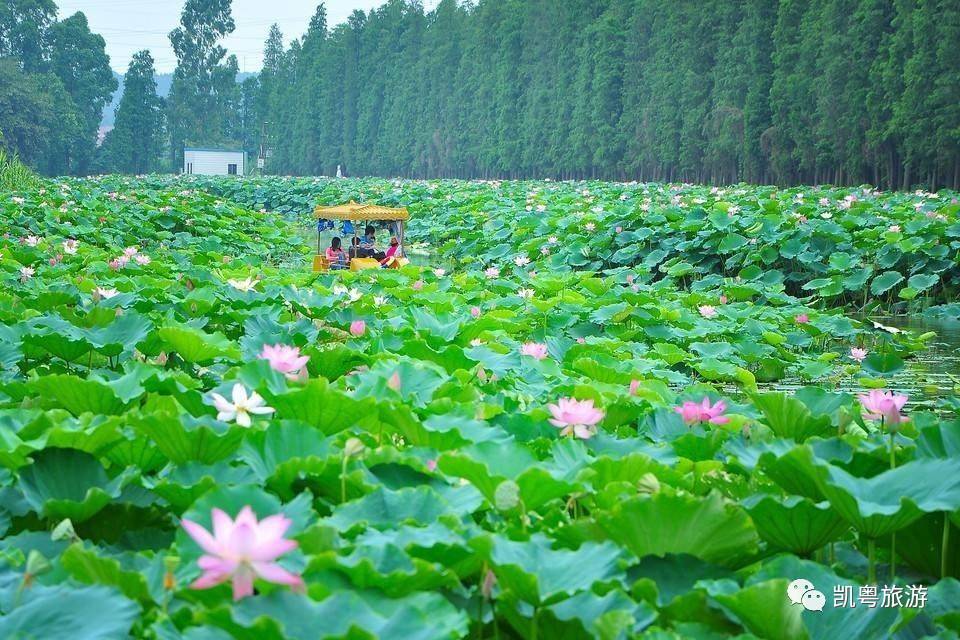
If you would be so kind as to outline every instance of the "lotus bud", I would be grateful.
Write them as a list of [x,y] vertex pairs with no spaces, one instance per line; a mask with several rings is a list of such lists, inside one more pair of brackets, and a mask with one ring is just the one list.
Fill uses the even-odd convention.
[[921,334],[917,339],[922,342],[925,342],[930,340],[937,336],[936,332],[931,331]]
[[481,587],[481,592],[484,598],[488,600],[492,597],[493,589],[497,583],[497,579],[495,575],[491,570],[486,569]]
[[846,429],[853,421],[853,415],[848,407],[841,407],[838,413],[838,433],[844,433]]
[[162,366],[166,364],[168,360],[168,355],[164,352],[160,352],[156,358],[156,363]]
[[48,572],[53,568],[48,559],[41,553],[35,549],[29,551],[26,564],[26,574],[25,579],[32,578]]
[[520,502],[520,488],[518,484],[511,480],[505,480],[497,486],[494,497],[495,507],[500,511],[508,511],[517,507]]
[[68,517],[57,524],[51,533],[51,539],[55,541],[65,540],[76,541],[80,539],[75,532],[72,522]]
[[398,372],[394,372],[388,381],[387,385],[391,389],[395,391],[400,392],[401,386],[401,381]]
[[354,457],[359,455],[364,451],[365,447],[364,443],[356,437],[351,437],[346,442],[344,446],[343,453],[346,458]]
[[174,590],[176,587],[176,581],[174,573],[177,567],[179,566],[180,558],[176,556],[166,556],[164,559],[164,563],[165,571],[163,581],[163,588],[166,590]]
[[654,494],[660,492],[660,484],[658,478],[653,473],[647,472],[641,476],[637,483],[638,492],[642,494]]

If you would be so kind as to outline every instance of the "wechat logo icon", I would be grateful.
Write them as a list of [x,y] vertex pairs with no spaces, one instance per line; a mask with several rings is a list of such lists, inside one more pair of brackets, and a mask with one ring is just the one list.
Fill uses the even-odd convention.
[[804,579],[796,579],[789,584],[787,588],[787,597],[793,605],[801,604],[807,611],[822,611],[826,602],[825,594],[815,589],[814,585],[809,581]]

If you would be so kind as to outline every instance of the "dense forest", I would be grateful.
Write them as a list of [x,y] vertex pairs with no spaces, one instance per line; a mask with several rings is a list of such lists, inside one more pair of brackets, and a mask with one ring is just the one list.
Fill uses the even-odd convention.
[[[329,26],[322,3],[302,36],[287,44],[277,28],[270,31],[262,73],[238,83],[236,59],[217,43],[234,29],[230,0],[186,0],[180,26],[169,35],[179,62],[167,100],[156,99],[150,53],[138,54],[127,73],[128,91],[117,108],[117,127],[91,161],[96,116],[114,87],[99,36],[88,33],[82,13],[57,23],[52,0],[10,0],[0,11],[0,127],[7,147],[44,172],[82,173],[90,170],[128,172],[176,170],[184,142],[240,144],[253,154],[263,141],[273,152],[265,171],[289,174],[332,174],[340,164],[348,174],[423,177],[529,177],[633,179],[652,181],[871,184],[886,188],[960,187],[960,8],[958,0],[563,0],[443,0],[429,13],[415,0],[391,0],[372,12],[355,11],[344,24]],[[85,55],[83,77],[73,78],[65,57]]]
[[871,183],[889,188],[960,185],[960,5],[954,0],[680,0],[483,0],[470,4],[444,0],[427,16],[417,3],[394,0],[369,14],[355,13],[348,22],[328,30],[321,7],[305,36],[281,53],[278,32],[267,43],[267,62],[261,76],[261,118],[270,121],[277,173],[330,174],[341,163],[352,174],[473,177],[592,177],[703,182]]

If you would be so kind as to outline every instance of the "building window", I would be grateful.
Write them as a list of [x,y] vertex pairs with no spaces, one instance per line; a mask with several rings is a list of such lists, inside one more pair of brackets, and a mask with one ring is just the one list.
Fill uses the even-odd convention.
[[231,175],[237,175],[238,165],[236,164],[228,164],[228,174]]
[[187,163],[187,174],[193,174],[193,163],[191,162],[189,163]]

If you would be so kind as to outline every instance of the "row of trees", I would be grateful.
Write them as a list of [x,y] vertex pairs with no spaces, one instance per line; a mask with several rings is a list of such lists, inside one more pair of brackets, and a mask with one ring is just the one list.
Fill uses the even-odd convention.
[[273,152],[268,171],[297,174],[331,174],[339,164],[352,174],[466,177],[589,177],[710,182],[871,183],[889,188],[960,186],[960,7],[955,0],[550,0],[443,0],[428,14],[418,0],[391,0],[371,13],[357,12],[331,30],[321,3],[303,36],[286,47],[279,29],[271,29],[261,76],[237,83],[237,61],[218,43],[235,29],[230,0],[185,0],[179,27],[169,34],[178,62],[169,99],[157,98],[152,57],[146,50],[136,54],[128,70],[114,128],[95,159],[93,143],[101,110],[115,86],[100,37],[90,33],[82,13],[58,22],[52,0],[4,0],[0,16],[0,141],[44,173],[169,171],[180,168],[184,143],[237,144],[255,152],[265,125]]
[[474,177],[593,177],[724,182],[871,183],[890,188],[960,186],[960,7],[955,0],[576,0],[444,0],[428,15],[416,1],[392,0],[370,13],[355,12],[346,23],[328,29],[322,5],[304,36],[285,49],[279,31],[270,32],[255,118],[269,121],[275,153],[271,169],[282,173],[331,174],[340,163],[354,174]]
[[78,13],[61,21],[56,20],[57,9],[52,0],[4,0],[0,5],[0,143],[33,167],[48,174],[85,173],[92,168],[101,113],[117,85],[110,68],[103,38],[91,32],[84,14]]

